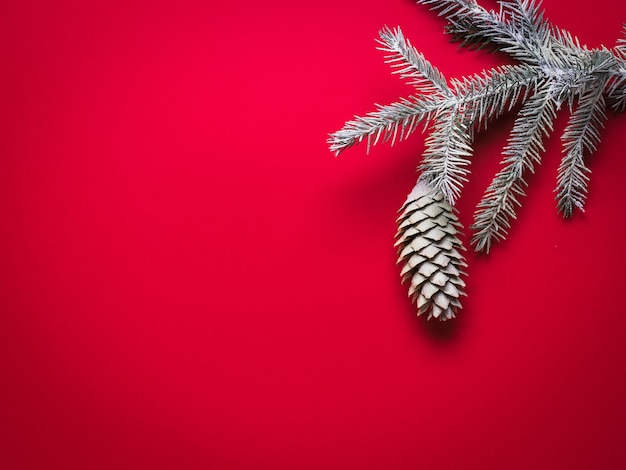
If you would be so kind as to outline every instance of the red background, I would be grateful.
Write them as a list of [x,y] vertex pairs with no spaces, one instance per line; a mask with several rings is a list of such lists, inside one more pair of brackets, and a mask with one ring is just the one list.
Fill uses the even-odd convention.
[[[566,222],[556,214],[553,190],[560,153],[558,134],[548,142],[544,165],[534,177],[509,239],[486,256],[469,255],[468,299],[457,321],[439,325],[417,317],[400,282],[393,244],[396,211],[413,185],[425,137],[418,135],[394,147],[356,148],[335,159],[327,150],[326,136],[354,116],[412,91],[389,71],[374,43],[379,27],[400,25],[413,44],[450,78],[506,62],[503,56],[457,49],[442,33],[443,21],[409,0],[323,0],[314,2],[106,1],[4,2],[0,9],[0,427],[0,467],[4,469],[97,469],[184,468],[325,469],[624,468],[626,411],[626,309],[623,304],[626,225],[623,214],[626,116],[611,114],[599,151],[590,162],[593,171],[587,211]],[[563,0],[545,0],[547,16],[591,46],[614,45],[626,16],[624,0],[573,3]],[[468,227],[475,206],[495,171],[513,118],[507,116],[478,138],[473,174],[458,205],[462,222]]]

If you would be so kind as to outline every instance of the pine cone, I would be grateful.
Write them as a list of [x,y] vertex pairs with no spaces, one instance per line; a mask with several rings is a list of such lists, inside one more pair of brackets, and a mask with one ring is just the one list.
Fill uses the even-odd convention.
[[462,227],[453,209],[445,200],[441,193],[436,192],[425,183],[418,181],[400,211],[396,244],[399,254],[398,263],[404,263],[401,272],[403,282],[410,278],[409,296],[418,306],[418,316],[428,312],[428,319],[435,318],[441,320],[454,319],[456,310],[462,307],[459,298],[464,293],[465,282],[460,278],[467,274],[461,270],[468,265],[460,251],[465,249],[456,233]]

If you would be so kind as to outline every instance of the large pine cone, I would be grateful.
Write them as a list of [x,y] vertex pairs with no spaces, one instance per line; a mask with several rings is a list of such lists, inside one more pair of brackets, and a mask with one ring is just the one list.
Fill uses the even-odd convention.
[[410,279],[409,296],[418,306],[418,315],[428,313],[428,319],[434,318],[444,320],[454,318],[456,310],[461,309],[460,296],[466,295],[464,291],[465,283],[461,277],[466,275],[462,268],[468,267],[460,251],[465,250],[457,234],[462,227],[453,209],[445,200],[441,193],[436,192],[425,183],[418,181],[400,211],[396,244],[399,254],[398,263],[404,263],[401,272],[403,282]]

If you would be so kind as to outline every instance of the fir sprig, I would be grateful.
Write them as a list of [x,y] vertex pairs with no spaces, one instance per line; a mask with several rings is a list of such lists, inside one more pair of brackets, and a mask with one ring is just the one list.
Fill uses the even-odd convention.
[[590,88],[582,93],[579,99],[578,107],[571,115],[567,126],[562,137],[565,155],[558,169],[557,186],[555,190],[557,194],[557,208],[564,217],[571,217],[575,207],[584,212],[590,169],[585,165],[584,156],[595,152],[600,141],[600,132],[607,117],[605,112],[606,104],[603,92],[605,85]]
[[398,74],[405,79],[409,79],[408,83],[412,85],[423,94],[433,93],[443,97],[452,95],[442,73],[426,60],[424,56],[413,47],[408,40],[406,40],[400,28],[392,29],[385,27],[379,32],[380,38],[378,41],[380,45],[377,49],[389,53],[385,56],[386,62],[394,69],[393,73]]
[[508,143],[504,151],[503,168],[495,177],[479,204],[474,219],[473,229],[475,234],[472,240],[477,250],[488,252],[494,240],[504,239],[510,226],[510,220],[515,218],[516,207],[521,205],[519,197],[524,195],[525,181],[522,177],[526,171],[534,172],[535,165],[540,163],[543,149],[542,139],[552,130],[552,124],[556,114],[556,103],[553,97],[552,87],[550,81],[544,81],[523,106],[515,123]]

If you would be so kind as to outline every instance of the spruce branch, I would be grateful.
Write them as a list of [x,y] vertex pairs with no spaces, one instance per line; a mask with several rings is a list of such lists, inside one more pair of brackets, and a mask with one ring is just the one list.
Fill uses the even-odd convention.
[[563,146],[565,154],[558,169],[557,186],[555,190],[557,194],[557,209],[565,217],[571,217],[575,207],[584,212],[590,169],[585,165],[584,156],[595,152],[600,141],[600,131],[607,117],[605,112],[606,104],[604,97],[604,87],[609,77],[603,77],[602,83],[590,88],[581,94],[578,107],[571,115],[567,126],[562,136]]
[[471,47],[491,47],[509,54],[515,59],[528,63],[540,64],[545,57],[541,52],[550,39],[552,27],[543,17],[535,1],[523,1],[501,2],[499,11],[487,10],[479,5],[475,1],[461,0],[418,0],[417,3],[430,6],[432,10],[438,11],[440,16],[445,17],[449,23],[446,31],[464,46]]
[[378,109],[362,117],[356,115],[354,120],[347,122],[342,129],[330,135],[328,141],[331,151],[337,155],[349,147],[366,140],[368,152],[371,146],[381,142],[385,143],[391,140],[392,145],[397,140],[404,140],[415,131],[421,122],[426,126],[436,114],[442,110],[440,103],[426,97],[417,98],[412,96],[386,106],[377,105]]
[[426,149],[421,167],[421,179],[437,192],[441,193],[452,206],[460,194],[463,183],[467,181],[468,169],[473,150],[471,146],[472,136],[467,123],[457,109],[453,109],[441,115],[439,120],[434,124],[431,134],[426,141]]
[[583,210],[587,195],[589,172],[585,159],[597,150],[608,106],[617,111],[626,110],[626,25],[614,48],[588,48],[569,32],[554,26],[545,17],[538,0],[500,0],[498,10],[486,10],[474,0],[416,0],[447,20],[446,31],[464,46],[504,52],[517,62],[469,76],[447,80],[404,36],[400,28],[381,30],[378,43],[393,71],[415,88],[415,94],[347,122],[343,128],[329,136],[330,150],[337,154],[349,147],[365,140],[368,146],[383,142],[405,140],[421,124],[430,131],[419,168],[421,174],[403,209],[398,224],[398,239],[403,278],[411,278],[409,294],[417,302],[419,312],[440,319],[452,318],[459,307],[462,283],[442,284],[446,275],[460,276],[463,260],[445,251],[451,248],[463,249],[456,232],[460,229],[453,207],[469,177],[474,136],[503,114],[519,108],[512,131],[503,153],[502,167],[487,189],[474,214],[472,243],[477,251],[489,251],[494,242],[505,238],[527,185],[524,177],[540,164],[544,138],[552,132],[557,113],[566,103],[571,115],[562,137],[563,155],[558,171],[556,190],[557,210],[565,217],[571,216],[574,208]]
[[543,149],[542,138],[552,130],[552,124],[555,117],[557,105],[553,97],[554,93],[552,82],[547,81],[540,85],[536,93],[525,103],[516,120],[508,143],[504,151],[503,168],[496,176],[478,205],[472,228],[475,232],[472,242],[478,251],[489,251],[493,241],[504,239],[510,226],[510,220],[516,218],[516,207],[521,205],[518,198],[524,195],[525,181],[523,177],[525,171],[534,172],[534,165],[540,163]]
[[482,128],[486,129],[489,122],[506,112],[511,111],[518,103],[521,97],[523,102],[530,91],[535,88],[541,72],[537,67],[526,65],[506,65],[468,77],[464,77],[460,80],[455,78],[451,80],[453,92],[457,99],[457,106],[463,110],[467,120],[471,121],[476,129]]
[[624,24],[622,34],[624,35],[618,39],[617,45],[614,50],[614,54],[618,63],[617,70],[610,79],[607,94],[610,105],[616,111],[624,111],[626,108],[626,24]]
[[626,65],[624,65],[612,78],[611,84],[607,93],[612,109],[617,112],[623,112],[626,108]]
[[442,96],[451,96],[446,80],[442,73],[437,69],[405,39],[404,35],[399,27],[392,29],[385,27],[379,32],[380,38],[377,42],[382,46],[377,49],[389,53],[385,56],[386,62],[394,69],[393,73],[398,74],[404,79],[409,79],[409,84],[414,86],[417,90],[423,94],[428,94],[433,93]]

